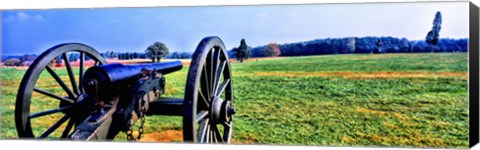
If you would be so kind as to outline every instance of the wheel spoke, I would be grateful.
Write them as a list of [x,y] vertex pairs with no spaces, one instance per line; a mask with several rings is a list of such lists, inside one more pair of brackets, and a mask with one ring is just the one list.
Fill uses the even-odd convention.
[[209,52],[206,58],[205,62],[205,66],[206,80],[207,80],[205,84],[207,85],[208,91],[208,98],[210,98],[214,96],[211,94],[212,90],[212,83],[211,85],[212,77],[212,51],[209,51]]
[[201,112],[197,113],[196,120],[197,123],[205,119],[208,114],[208,111],[204,110],[205,111],[199,111]]
[[218,91],[216,94],[216,96],[220,96],[224,91],[226,87],[230,81],[230,79],[224,79],[221,85],[219,86]]
[[211,142],[210,129],[210,124],[208,123],[206,124],[207,128],[206,126],[205,137],[206,135],[205,139],[205,143],[210,143]]
[[213,130],[217,144],[220,140],[220,142],[224,143],[224,141],[218,128],[216,125],[212,125],[214,126]]
[[220,52],[221,50],[214,47],[215,48],[212,48],[213,53],[213,57],[211,61],[209,62],[213,63],[211,65],[210,79],[211,87],[211,95],[215,95],[216,87],[217,87],[216,76],[218,68],[218,64],[220,60]]
[[53,132],[62,124],[70,117],[69,114],[67,114],[63,117],[57,122],[52,126],[45,132],[38,138],[44,138],[51,134]]
[[226,62],[227,61],[222,61],[219,65],[215,75],[215,85],[214,92],[215,94],[214,95],[218,96],[221,94],[218,94],[218,90],[219,84],[221,77],[222,73],[223,73]]
[[212,130],[213,127],[210,123],[209,127],[210,126],[208,133],[210,138],[208,139],[210,139],[210,143],[214,143],[214,136]]
[[32,90],[37,92],[53,98],[63,101],[73,104],[75,103],[74,100],[68,99],[69,98],[64,98],[60,96],[54,94],[47,91],[36,88],[35,88]]
[[66,53],[63,53],[62,56],[68,73],[71,83],[74,93],[78,95],[80,94],[78,90],[77,83],[76,85],[76,80],[73,73],[72,68],[70,64],[69,60]]
[[67,94],[68,94],[69,98],[75,98],[74,94],[73,93],[65,84],[61,79],[54,71],[51,67],[47,66],[46,67],[47,70],[51,75],[64,90]]
[[211,99],[210,94],[208,76],[207,71],[208,73],[206,65],[204,63],[204,66],[202,70],[203,74],[201,75],[201,79],[200,84],[202,92],[204,96],[208,96],[206,98],[208,99],[206,99],[209,103],[210,101],[210,97]]
[[85,67],[84,64],[85,56],[84,52],[80,52],[80,62],[79,66],[80,64],[79,69],[80,69],[79,72],[79,89],[82,93],[84,92],[83,87],[83,83],[84,67]]
[[55,113],[57,113],[71,108],[71,106],[66,106],[64,107],[53,109],[46,111],[33,114],[28,116],[29,120],[30,119],[43,116],[48,115]]
[[204,141],[204,140],[208,139],[208,135],[207,137],[208,133],[209,120],[208,118],[204,120],[200,123],[199,130],[199,132],[197,138],[199,143],[203,143]]
[[209,108],[210,106],[208,100],[209,99],[206,99],[204,95],[203,95],[201,90],[200,92],[199,90],[198,95],[200,95],[200,97],[203,101],[204,102],[206,107]]
[[210,131],[212,138],[212,143],[218,143],[218,141],[217,136],[215,132],[217,131],[215,131],[216,129],[216,125],[215,124],[211,124],[211,128],[209,129],[212,131]]
[[223,124],[225,128],[231,128],[231,127],[230,123],[226,122],[222,122],[222,126]]
[[70,119],[63,133],[62,134],[61,138],[65,138],[69,135],[68,134],[72,128],[74,124],[73,118],[70,118]]
[[228,130],[229,131],[224,131],[224,134],[223,139],[227,141],[225,141],[223,142],[230,143],[232,130],[233,130],[232,125],[232,123],[226,123],[228,124],[228,128],[224,128],[224,130]]

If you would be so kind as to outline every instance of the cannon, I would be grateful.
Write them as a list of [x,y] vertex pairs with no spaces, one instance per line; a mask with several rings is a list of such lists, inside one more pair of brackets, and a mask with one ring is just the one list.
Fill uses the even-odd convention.
[[[144,130],[145,116],[150,115],[160,115],[183,116],[183,136],[184,142],[199,143],[230,143],[232,135],[233,123],[233,116],[236,112],[233,103],[233,92],[232,79],[229,61],[224,44],[218,37],[207,37],[201,40],[193,54],[187,76],[186,85],[183,99],[164,97],[166,82],[165,75],[181,70],[183,66],[181,61],[134,64],[123,65],[118,63],[108,64],[105,58],[92,47],[79,43],[69,43],[56,45],[39,55],[26,72],[19,86],[15,107],[15,123],[19,138],[51,139],[64,139],[88,141],[93,140],[113,140],[122,132],[126,132],[126,138],[131,141],[139,140]],[[71,64],[68,56],[73,53],[80,55],[78,68]],[[44,82],[54,82],[56,86],[45,89],[40,86]],[[56,69],[52,65],[53,60],[64,64],[64,69]],[[40,101],[54,107],[46,109],[34,105]],[[38,82],[41,77],[51,76],[51,80]],[[38,121],[51,121],[50,125],[39,124]],[[65,70],[63,76],[57,70]],[[94,61],[88,68],[86,63]],[[134,128],[138,128],[138,132],[134,132]]]

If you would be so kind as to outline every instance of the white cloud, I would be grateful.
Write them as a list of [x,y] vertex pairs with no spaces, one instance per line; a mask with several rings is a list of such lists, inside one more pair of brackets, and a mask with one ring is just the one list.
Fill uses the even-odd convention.
[[43,21],[44,19],[41,15],[37,14],[28,14],[24,12],[17,12],[16,14],[10,15],[5,18],[6,23],[7,22],[16,21],[24,21],[22,22],[29,21]]

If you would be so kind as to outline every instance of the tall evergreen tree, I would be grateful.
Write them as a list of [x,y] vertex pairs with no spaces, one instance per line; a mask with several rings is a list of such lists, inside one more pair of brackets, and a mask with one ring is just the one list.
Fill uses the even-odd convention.
[[429,31],[426,37],[426,41],[429,45],[431,49],[431,53],[432,52],[437,49],[437,45],[439,40],[439,33],[441,29],[442,18],[441,15],[440,11],[436,11],[438,12],[435,14],[434,22],[433,20],[433,26],[431,30],[432,31]]
[[245,39],[242,39],[240,43],[240,46],[238,48],[234,48],[233,51],[235,54],[237,60],[241,62],[245,59],[245,60],[249,58],[251,54],[250,53],[250,49],[247,44],[246,45]]

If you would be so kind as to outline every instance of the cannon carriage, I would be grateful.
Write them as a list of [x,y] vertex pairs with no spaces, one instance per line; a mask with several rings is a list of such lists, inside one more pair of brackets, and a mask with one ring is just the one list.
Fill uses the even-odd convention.
[[[202,143],[229,143],[231,139],[233,126],[233,116],[236,112],[233,106],[233,92],[232,79],[228,56],[223,42],[217,37],[205,37],[198,45],[192,57],[187,76],[184,98],[169,98],[163,96],[167,80],[164,75],[181,70],[183,66],[180,61],[124,65],[120,64],[110,64],[92,47],[79,43],[70,43],[57,45],[43,52],[32,64],[26,72],[19,86],[15,108],[15,119],[18,136],[22,138],[37,138],[42,139],[46,138],[80,140],[113,140],[121,131],[126,132],[128,140],[139,140],[144,129],[145,115],[164,115],[183,116],[183,136],[184,142]],[[33,93],[44,95],[59,104],[53,109],[39,110],[31,103],[37,100]],[[60,92],[52,92],[38,87],[40,77],[42,73],[51,75],[58,86],[56,86]],[[63,81],[50,65],[55,58],[62,58],[68,75],[67,83]],[[37,119],[46,119],[53,114],[61,114],[61,118],[43,131],[39,126],[31,121]],[[73,67],[68,60],[67,54],[78,53],[80,57],[78,68]],[[93,66],[87,68],[85,64],[87,56],[95,62]],[[135,124],[139,125],[138,135],[134,136],[132,130]],[[52,132],[60,132],[61,135],[54,136]],[[78,75],[74,74],[78,71]]]

